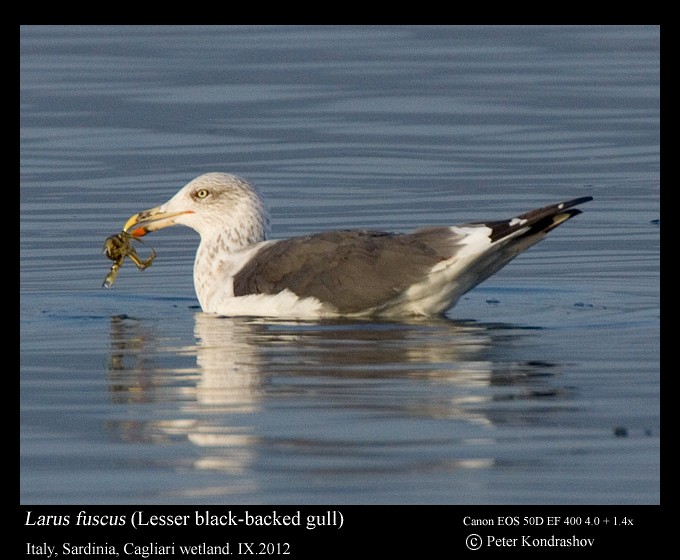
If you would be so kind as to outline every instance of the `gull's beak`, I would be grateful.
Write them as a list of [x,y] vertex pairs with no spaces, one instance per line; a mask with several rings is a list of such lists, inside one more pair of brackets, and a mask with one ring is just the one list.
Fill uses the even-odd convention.
[[175,212],[168,212],[164,211],[161,206],[135,214],[129,218],[123,227],[123,231],[130,233],[133,237],[138,238],[143,236],[150,232],[174,225],[176,222],[176,217],[181,215],[194,213],[190,210]]

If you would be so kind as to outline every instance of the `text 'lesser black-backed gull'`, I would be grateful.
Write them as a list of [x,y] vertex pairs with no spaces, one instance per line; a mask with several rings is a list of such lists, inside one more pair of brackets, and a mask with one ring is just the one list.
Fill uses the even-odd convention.
[[262,196],[251,183],[234,175],[209,172],[191,181],[165,204],[132,216],[123,229],[136,238],[177,223],[197,230],[201,237],[194,264],[194,281],[196,293],[203,311],[227,316],[261,316],[294,318],[427,316],[441,314],[454,305],[462,295],[500,269],[516,256],[540,240],[551,230],[579,213],[574,206],[593,199],[583,197],[533,210],[508,220],[422,228],[409,233],[390,233],[366,230],[333,231],[281,240],[268,240],[269,218]]

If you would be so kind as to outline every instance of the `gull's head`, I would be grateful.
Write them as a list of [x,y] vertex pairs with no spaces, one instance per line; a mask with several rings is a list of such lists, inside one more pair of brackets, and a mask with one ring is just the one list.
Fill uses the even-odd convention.
[[236,247],[245,246],[265,240],[269,232],[269,218],[265,204],[260,194],[252,184],[241,178],[230,174],[214,172],[201,175],[187,184],[169,200],[160,206],[136,214],[127,221],[123,229],[137,238],[153,231],[174,225],[183,225],[191,228],[198,232],[204,240],[219,237],[224,242]]

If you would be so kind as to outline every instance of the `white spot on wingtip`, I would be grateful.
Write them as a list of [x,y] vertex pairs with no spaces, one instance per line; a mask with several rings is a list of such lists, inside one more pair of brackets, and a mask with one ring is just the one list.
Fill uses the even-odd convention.
[[524,219],[514,218],[510,220],[509,224],[510,226],[523,225],[526,223],[527,223],[527,219]]
[[564,208],[564,203],[560,203],[557,208],[560,210]]

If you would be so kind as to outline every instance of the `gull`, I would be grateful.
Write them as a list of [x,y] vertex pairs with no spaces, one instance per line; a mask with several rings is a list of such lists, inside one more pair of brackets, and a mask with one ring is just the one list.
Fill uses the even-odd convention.
[[184,186],[165,204],[133,215],[122,229],[136,238],[172,225],[184,225],[198,232],[200,240],[194,263],[194,288],[203,312],[228,316],[247,316],[309,319],[331,317],[380,317],[391,318],[441,315],[454,306],[461,296],[502,268],[515,257],[545,237],[547,233],[581,212],[573,207],[593,199],[589,195],[528,211],[510,219],[450,226],[431,226],[404,233],[364,230],[329,231],[284,239],[268,239],[270,228],[269,214],[261,194],[251,182],[232,174],[214,172],[201,175]]

